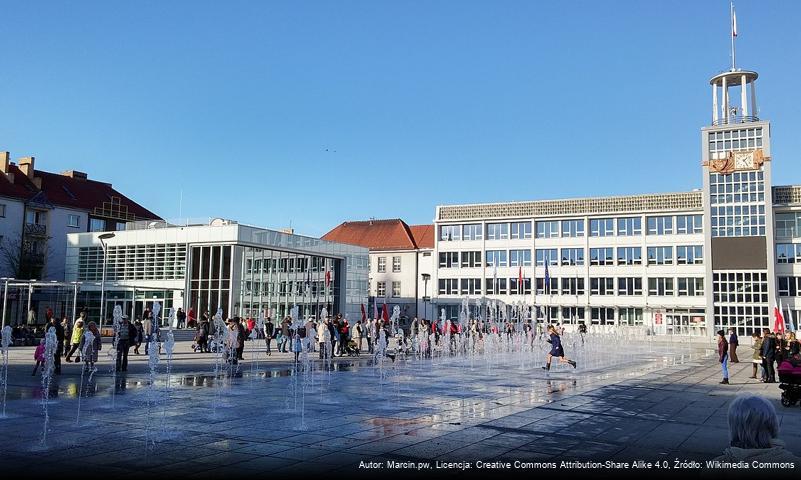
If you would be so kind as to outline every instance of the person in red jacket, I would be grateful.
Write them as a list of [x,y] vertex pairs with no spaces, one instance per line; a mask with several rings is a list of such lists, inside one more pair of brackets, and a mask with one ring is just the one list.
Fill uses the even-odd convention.
[[255,327],[255,320],[252,318],[248,318],[246,322],[247,326],[247,330],[248,336],[251,334]]

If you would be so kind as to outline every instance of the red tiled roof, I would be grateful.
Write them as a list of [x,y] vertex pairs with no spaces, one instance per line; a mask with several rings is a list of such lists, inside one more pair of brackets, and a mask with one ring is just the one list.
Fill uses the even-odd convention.
[[34,170],[34,178],[41,178],[41,190],[19,169],[18,165],[11,164],[8,172],[13,174],[14,183],[9,182],[7,176],[0,173],[0,195],[27,200],[42,192],[49,203],[54,205],[88,211],[92,214],[96,209],[98,216],[105,217],[113,216],[130,220],[156,220],[160,217],[116,190],[110,184],[87,179],[74,178],[66,175]]
[[434,225],[411,225],[409,228],[415,243],[419,249],[434,249]]
[[16,165],[11,164],[9,167],[9,173],[13,174],[13,183],[0,169],[0,195],[13,198],[28,199],[37,194],[38,190],[26,175],[22,173]]
[[[419,234],[414,234],[412,228],[400,219],[390,219],[386,220],[377,220],[344,222],[324,235],[321,239],[360,246],[373,250],[413,250],[419,248],[433,248],[433,226],[415,226],[418,227],[430,227],[431,231],[429,235],[430,241],[426,239],[424,228],[418,228]],[[428,242],[430,246],[419,247],[417,242],[418,238]]]

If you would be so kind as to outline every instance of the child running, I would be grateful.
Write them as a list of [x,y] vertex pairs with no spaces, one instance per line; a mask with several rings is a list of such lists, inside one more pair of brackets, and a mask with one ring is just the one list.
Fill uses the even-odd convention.
[[576,362],[572,360],[565,358],[563,349],[560,337],[556,329],[552,324],[547,327],[550,339],[546,340],[551,344],[551,349],[546,358],[546,365],[542,367],[544,370],[549,371],[551,366],[551,360],[554,356],[558,357],[560,363],[567,363],[576,368]]
[[35,376],[37,371],[40,366],[44,364],[45,350],[45,341],[41,341],[37,347],[34,354],[34,359],[36,360],[36,364],[33,371],[32,376]]

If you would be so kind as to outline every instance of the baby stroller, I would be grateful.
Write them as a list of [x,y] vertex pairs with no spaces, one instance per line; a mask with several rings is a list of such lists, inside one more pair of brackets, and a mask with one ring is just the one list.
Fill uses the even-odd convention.
[[345,350],[348,356],[354,356],[358,357],[359,356],[359,352],[358,345],[355,340],[351,339],[345,344]]
[[801,400],[801,360],[796,356],[787,359],[782,362],[777,370],[780,382],[779,387],[782,391],[781,398],[781,402],[783,406],[788,407],[793,406]]

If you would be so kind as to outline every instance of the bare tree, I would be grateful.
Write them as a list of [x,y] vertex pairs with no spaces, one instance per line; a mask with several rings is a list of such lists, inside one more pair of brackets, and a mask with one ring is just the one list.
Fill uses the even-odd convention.
[[47,237],[37,240],[22,239],[22,237],[13,239],[4,236],[0,241],[0,271],[7,271],[13,277],[19,279],[42,279],[46,271],[47,263],[51,260],[52,254],[49,248],[49,241],[51,237]]

